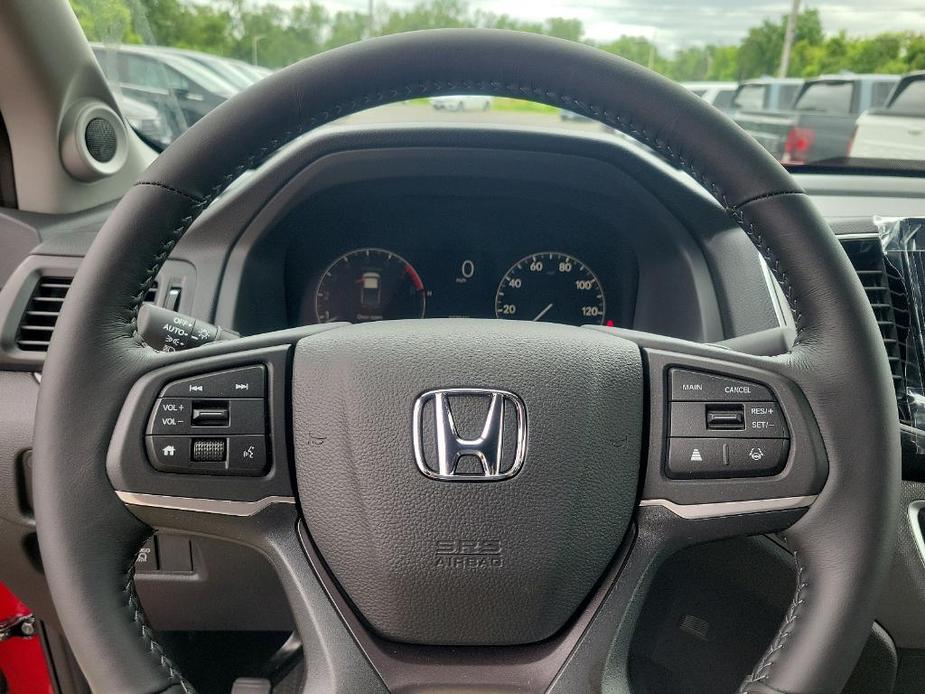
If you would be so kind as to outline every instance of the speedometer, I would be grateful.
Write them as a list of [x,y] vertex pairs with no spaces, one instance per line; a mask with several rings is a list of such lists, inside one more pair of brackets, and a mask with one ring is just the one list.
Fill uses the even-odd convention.
[[559,252],[541,252],[524,257],[512,266],[503,277],[496,292],[495,313],[497,318],[536,321],[546,321],[577,325],[586,324],[602,324],[605,316],[606,305],[604,292],[596,275],[587,265],[575,257]]

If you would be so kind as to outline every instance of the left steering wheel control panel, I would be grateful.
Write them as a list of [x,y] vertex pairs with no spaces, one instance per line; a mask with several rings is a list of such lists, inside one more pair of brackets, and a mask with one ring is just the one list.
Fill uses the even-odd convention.
[[266,380],[266,367],[261,363],[227,370],[202,374],[169,382],[161,391],[151,411],[145,438],[148,455],[152,466],[161,471],[198,474],[258,476],[264,474],[268,466]]
[[142,376],[128,393],[113,435],[107,458],[107,471],[115,489],[124,493],[236,501],[258,501],[270,497],[291,497],[293,493],[289,467],[290,453],[287,435],[288,399],[292,344],[269,344],[257,339],[241,339],[175,354],[163,355],[165,365]]

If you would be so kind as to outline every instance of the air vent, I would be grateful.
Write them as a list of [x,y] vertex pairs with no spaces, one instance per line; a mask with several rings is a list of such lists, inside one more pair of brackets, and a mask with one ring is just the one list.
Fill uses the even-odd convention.
[[843,245],[860,279],[872,308],[878,324],[890,364],[900,412],[900,419],[907,424],[910,418],[905,386],[905,379],[907,359],[907,339],[910,323],[910,319],[902,276],[884,257],[879,238],[869,238],[842,240]]
[[33,352],[46,352],[65,297],[73,279],[69,277],[41,277],[31,297],[21,320],[16,337],[16,345],[20,350]]
[[[73,280],[73,277],[56,277],[46,276],[40,278],[31,296],[18,327],[15,344],[21,351],[46,353],[59,315],[62,304]],[[153,302],[157,292],[157,285],[155,281],[146,294],[145,302]]]

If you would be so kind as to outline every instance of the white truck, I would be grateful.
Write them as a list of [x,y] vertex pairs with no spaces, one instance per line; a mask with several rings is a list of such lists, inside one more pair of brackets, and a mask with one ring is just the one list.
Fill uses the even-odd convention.
[[732,102],[738,86],[737,82],[711,81],[691,81],[680,83],[686,88],[720,110],[728,112],[732,110]]
[[907,74],[897,84],[883,108],[869,110],[858,117],[850,151],[850,157],[860,159],[920,160],[925,159],[925,70]]

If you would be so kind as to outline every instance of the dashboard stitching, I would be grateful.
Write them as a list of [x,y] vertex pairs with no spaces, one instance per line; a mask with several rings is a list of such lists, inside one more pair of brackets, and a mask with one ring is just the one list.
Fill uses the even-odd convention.
[[134,577],[134,556],[133,561],[126,573],[126,582],[122,592],[126,595],[127,604],[132,613],[132,619],[140,629],[142,641],[147,642],[149,653],[167,674],[170,681],[178,683],[186,694],[194,694],[195,690],[176,668],[162,647],[156,640],[153,632],[147,622],[135,590]]

